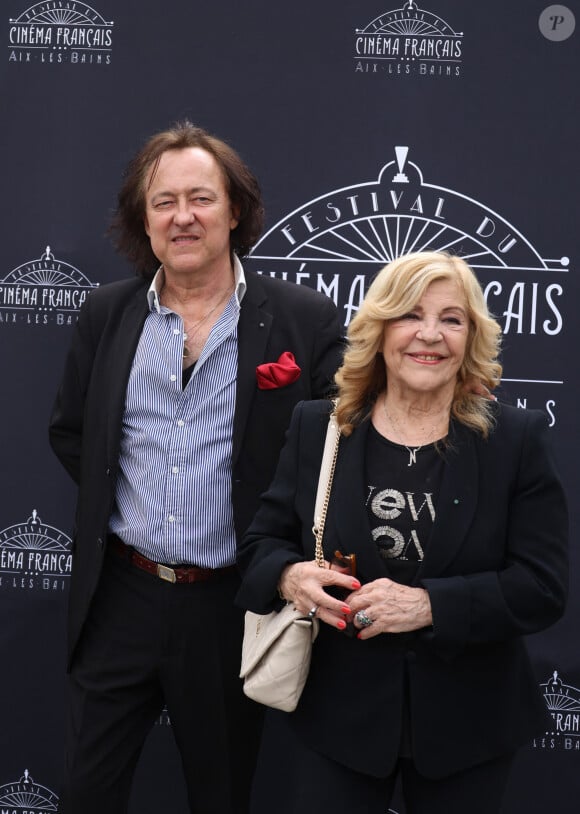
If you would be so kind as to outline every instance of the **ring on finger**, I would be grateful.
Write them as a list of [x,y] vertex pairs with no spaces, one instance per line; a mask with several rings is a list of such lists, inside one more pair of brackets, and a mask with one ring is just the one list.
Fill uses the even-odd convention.
[[373,621],[364,610],[359,610],[355,615],[355,619],[358,625],[362,628],[368,627],[373,624]]
[[318,610],[318,606],[316,605],[311,608],[312,609],[308,612],[307,617],[308,619],[312,619],[315,617]]

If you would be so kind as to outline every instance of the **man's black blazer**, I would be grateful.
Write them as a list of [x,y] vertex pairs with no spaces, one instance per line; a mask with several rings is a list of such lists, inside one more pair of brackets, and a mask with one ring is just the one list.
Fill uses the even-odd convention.
[[[521,637],[544,629],[562,616],[567,592],[567,512],[564,494],[550,452],[545,414],[494,405],[495,425],[488,439],[453,421],[432,531],[415,583],[428,589],[433,611],[433,627],[409,634],[383,634],[362,642],[324,624],[314,645],[311,671],[297,710],[288,717],[308,745],[340,763],[367,774],[384,777],[393,770],[400,745],[405,678],[407,672],[413,754],[418,770],[427,777],[441,777],[514,750],[546,727],[548,716]],[[330,405],[322,400],[297,406],[274,480],[237,554],[244,578],[236,602],[260,614],[277,607],[276,587],[283,564],[314,558],[312,523],[316,488]],[[357,555],[357,575],[363,584],[388,575],[388,567],[373,541],[366,509],[365,451],[369,420],[341,441],[323,543],[327,559],[334,550]]]
[[[69,662],[83,626],[101,572],[111,511],[114,501],[121,428],[127,384],[131,366],[148,309],[146,294],[148,286],[143,280],[131,279],[106,285],[91,294],[81,310],[50,423],[50,442],[55,452],[79,487],[73,542],[73,566],[69,604]],[[234,517],[237,536],[241,537],[257,508],[259,496],[270,484],[294,405],[301,400],[327,396],[343,353],[343,332],[335,305],[326,296],[300,286],[246,272],[247,290],[242,301],[238,329],[238,368],[234,422],[232,480]],[[291,385],[271,390],[257,389],[256,367],[262,363],[275,362],[284,351],[292,352],[302,373]]]

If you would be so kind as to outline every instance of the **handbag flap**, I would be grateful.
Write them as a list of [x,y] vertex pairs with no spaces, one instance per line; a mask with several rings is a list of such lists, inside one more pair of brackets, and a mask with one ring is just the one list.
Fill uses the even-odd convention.
[[319,620],[307,618],[289,602],[279,611],[274,611],[269,614],[262,615],[247,611],[245,615],[245,623],[242,651],[240,677],[244,678],[263,658],[271,646],[287,627],[294,624],[303,627],[311,628],[313,642],[318,634],[319,626]]

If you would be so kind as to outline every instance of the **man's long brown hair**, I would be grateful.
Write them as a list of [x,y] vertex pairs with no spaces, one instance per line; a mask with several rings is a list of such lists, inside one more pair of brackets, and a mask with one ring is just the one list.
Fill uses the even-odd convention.
[[247,255],[260,236],[263,226],[264,212],[259,185],[255,177],[234,149],[224,142],[186,120],[175,124],[172,128],[152,136],[128,165],[118,197],[118,205],[113,217],[110,229],[117,250],[124,255],[135,265],[137,273],[149,280],[153,277],[160,262],[153,253],[144,224],[146,187],[154,175],[156,167],[162,155],[169,150],[179,150],[196,147],[204,150],[213,156],[222,171],[228,195],[239,224],[231,232],[231,251],[242,257]]

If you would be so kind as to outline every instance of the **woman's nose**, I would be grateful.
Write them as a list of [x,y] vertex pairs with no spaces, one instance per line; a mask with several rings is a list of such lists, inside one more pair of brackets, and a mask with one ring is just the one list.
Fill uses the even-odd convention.
[[440,340],[442,336],[441,330],[438,321],[425,320],[418,325],[417,337],[426,342],[436,342]]

